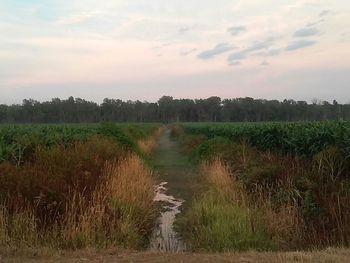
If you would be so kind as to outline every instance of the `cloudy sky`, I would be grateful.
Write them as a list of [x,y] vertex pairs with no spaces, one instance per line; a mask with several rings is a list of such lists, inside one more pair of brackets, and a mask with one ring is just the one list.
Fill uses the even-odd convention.
[[24,98],[32,98],[43,101],[55,97],[66,98],[70,95],[100,102],[104,97],[153,101],[166,94],[176,97],[202,98],[216,95],[227,98],[250,96],[256,98],[279,99],[290,98],[310,101],[315,98],[323,100],[335,100],[350,103],[350,0],[152,0],[0,0],[0,103],[19,103]]

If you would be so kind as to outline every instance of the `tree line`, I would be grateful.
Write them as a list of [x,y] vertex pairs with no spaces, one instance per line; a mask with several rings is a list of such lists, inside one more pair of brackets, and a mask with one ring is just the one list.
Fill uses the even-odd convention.
[[218,97],[210,97],[206,99],[175,99],[170,96],[163,96],[157,102],[135,101],[125,101],[118,99],[106,99],[100,104],[79,98],[70,97],[66,99],[55,98],[50,101],[41,102],[31,99],[25,99],[22,104],[6,105],[4,104],[0,105],[0,123],[86,123],[109,122],[161,122],[165,123],[178,122],[248,122],[271,121],[311,121],[334,120],[350,120],[350,104],[339,104],[335,100],[331,103],[324,101],[318,101],[316,100],[311,103],[305,101],[285,100],[284,101],[247,98],[222,99]]

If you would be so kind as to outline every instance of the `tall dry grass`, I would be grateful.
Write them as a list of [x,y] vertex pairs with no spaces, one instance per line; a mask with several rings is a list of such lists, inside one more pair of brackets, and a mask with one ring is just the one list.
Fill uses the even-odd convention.
[[0,247],[14,250],[22,248],[48,246],[55,248],[65,248],[74,249],[88,247],[100,247],[120,246],[130,248],[142,247],[152,229],[154,218],[156,214],[153,204],[154,187],[155,183],[152,172],[137,155],[120,151],[117,145],[107,138],[93,138],[85,143],[79,143],[67,148],[59,146],[43,151],[39,149],[31,162],[25,163],[21,168],[14,168],[8,162],[0,165],[1,176],[0,181],[7,183],[1,187],[0,226]]
[[247,194],[240,183],[232,177],[227,166],[223,164],[220,160],[217,159],[209,163],[205,163],[200,167],[203,174],[203,182],[205,182],[204,190],[201,194],[191,205],[181,222],[185,235],[191,243],[194,249],[205,249],[215,251],[240,250],[265,249],[274,249],[275,245],[261,219],[257,216],[257,212],[255,208],[248,206]]
[[[231,144],[220,152],[220,157],[228,170],[233,181],[242,185],[241,189],[245,194],[247,206],[257,212],[257,217],[263,222],[275,243],[282,249],[308,248],[334,246],[349,246],[350,226],[350,219],[349,206],[350,202],[349,181],[349,161],[341,150],[335,147],[329,147],[310,159],[292,156],[284,156],[268,152],[261,152],[243,142],[239,144]],[[227,189],[227,183],[223,183],[222,189]],[[215,169],[220,170],[213,161]]]
[[[349,170],[345,166],[350,164],[342,152],[336,147],[329,147],[310,159],[288,156],[280,156],[269,153],[259,153],[259,157],[256,161],[260,167],[258,170],[261,175],[269,175],[270,179],[262,183],[260,179],[255,183],[260,190],[251,192],[250,197],[263,208],[266,202],[270,208],[272,216],[284,226],[279,233],[275,232],[276,236],[288,247],[294,248],[338,246],[345,246],[349,245],[350,225],[350,219],[349,206],[350,202],[349,181]],[[272,170],[268,167],[274,167],[277,169]]]
[[[235,250],[246,250],[253,249],[257,250],[292,249],[301,248],[310,242],[309,238],[313,234],[308,231],[307,225],[301,212],[298,201],[292,198],[291,192],[295,190],[291,180],[289,183],[283,182],[270,186],[267,184],[263,185],[253,184],[247,186],[240,178],[239,170],[234,170],[218,158],[200,165],[203,176],[203,181],[206,185],[205,189],[201,196],[194,201],[182,222],[185,232],[189,232],[187,236],[196,249],[203,248],[216,251]],[[251,156],[247,155],[243,157],[248,168]],[[283,191],[285,195],[281,195],[278,201],[276,192]],[[243,152],[238,154],[240,159],[244,154]],[[247,153],[247,149],[243,150]]]
[[138,145],[141,151],[147,156],[153,155],[152,154],[157,146],[157,143],[158,139],[164,131],[164,127],[159,127],[154,133],[154,134],[145,139],[138,141]]
[[68,207],[62,230],[59,234],[63,240],[61,242],[69,248],[95,247],[123,246],[129,248],[134,248],[142,246],[153,225],[153,221],[155,217],[155,212],[153,200],[155,182],[151,170],[144,165],[140,158],[135,155],[131,155],[118,162],[106,163],[103,173],[105,180],[94,192],[91,200],[86,200],[83,195],[76,193],[72,201]]
[[[271,194],[274,190],[267,186],[256,186],[254,190],[247,194],[249,202],[249,206],[254,208],[257,211],[255,215],[257,217],[264,223],[273,241],[278,245],[279,249],[294,249],[302,247],[304,238],[306,231],[306,226],[303,218],[300,212],[297,202],[291,198],[288,198],[276,204],[275,197]],[[278,184],[273,187],[284,189],[285,192],[289,190],[282,184]]]
[[209,189],[217,192],[217,194],[228,200],[233,204],[238,205],[245,207],[247,203],[247,196],[243,188],[243,186],[230,171],[228,166],[219,159],[215,159],[210,162],[204,162],[201,166],[201,170],[204,176],[203,180],[206,182]]

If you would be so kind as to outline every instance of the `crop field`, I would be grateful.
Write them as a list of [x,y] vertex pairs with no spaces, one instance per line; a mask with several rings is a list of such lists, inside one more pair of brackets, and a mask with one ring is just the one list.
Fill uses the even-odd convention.
[[350,59],[350,0],[303,0],[289,1],[233,0],[211,1],[118,0],[90,1],[0,0],[0,263],[36,261],[51,262],[272,262],[350,262]]
[[49,148],[56,145],[68,146],[80,141],[85,141],[89,138],[99,135],[104,136],[111,137],[119,143],[127,147],[135,147],[134,142],[147,138],[160,125],[148,124],[143,125],[131,124],[124,124],[112,125],[104,124],[100,125],[96,124],[78,124],[74,125],[0,125],[0,161],[10,160],[18,163],[19,164],[34,152],[38,147],[45,148]]
[[157,124],[126,124],[122,125],[108,124],[98,124],[94,125],[0,125],[0,247],[5,250],[14,250],[18,248],[43,246],[74,249],[90,246],[95,247],[121,246],[134,248],[143,247],[153,226],[154,217],[153,190],[155,182],[152,172],[145,162],[155,144],[154,137],[161,125]]
[[206,190],[193,202],[192,207],[183,218],[183,224],[194,247],[213,249],[219,251],[230,249],[281,249],[310,248],[330,246],[348,246],[350,233],[350,128],[349,122],[312,122],[308,123],[293,123],[203,124],[183,124],[173,127],[172,134],[182,143],[184,150],[194,162],[202,166]]
[[311,156],[319,152],[328,146],[335,145],[341,148],[350,156],[350,122],[310,122],[308,123],[250,123],[230,124],[226,123],[220,124],[189,124],[183,125],[185,131],[191,134],[195,134],[204,135],[209,138],[220,137],[224,137],[236,142],[246,138],[251,144],[262,150],[272,150],[299,155],[306,155]]
[[[349,247],[350,240],[350,122],[306,122],[297,123],[179,123],[166,126],[159,124],[83,124],[61,125],[0,125],[0,253],[10,254],[21,249],[48,247],[55,250],[59,249],[110,248],[147,249],[159,224],[159,218],[167,218],[163,213],[170,213],[171,203],[155,203],[155,189],[162,189],[161,196],[169,195],[171,201],[177,204],[171,227],[175,229],[170,243],[181,243],[189,251],[274,251],[323,249],[327,247]],[[178,251],[173,246],[165,251]]]

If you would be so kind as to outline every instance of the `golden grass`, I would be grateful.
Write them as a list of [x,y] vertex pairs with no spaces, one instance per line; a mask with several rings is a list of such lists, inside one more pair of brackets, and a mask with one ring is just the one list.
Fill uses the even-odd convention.
[[219,252],[228,251],[245,251],[253,249],[268,250],[275,249],[275,245],[266,230],[261,219],[256,216],[255,208],[252,208],[247,205],[247,196],[242,186],[229,172],[227,167],[218,159],[202,165],[203,180],[204,184],[204,191],[193,202],[181,222],[183,228],[185,237],[190,241],[192,248],[196,251],[203,249],[210,251],[215,251]]
[[[76,194],[73,200],[67,208],[67,215],[64,221],[64,227],[60,233],[64,243],[71,247],[77,248],[89,246],[116,246],[121,245],[132,248],[142,245],[144,237],[149,231],[154,217],[154,208],[153,204],[154,188],[155,183],[152,172],[143,163],[137,155],[131,155],[119,162],[106,163],[103,173],[105,180],[94,192],[91,200],[87,201],[83,195]],[[76,218],[77,212],[81,215]]]
[[[201,198],[195,201],[192,207],[193,212],[188,212],[189,224],[193,224],[198,235],[193,241],[199,248],[204,245],[207,249],[222,251],[226,249],[231,250],[245,250],[249,248],[261,249],[265,250],[267,246],[273,249],[288,249],[302,247],[306,229],[301,215],[296,204],[292,200],[276,205],[269,194],[271,189],[267,189],[261,186],[251,185],[248,190],[220,159],[214,159],[213,161],[204,163],[201,168],[204,175],[203,181],[207,182],[207,190],[203,193]],[[247,246],[240,246],[241,241],[250,239],[255,239],[259,241],[255,244],[246,242]],[[235,242],[234,231],[236,231],[235,235],[242,240]],[[212,218],[208,222],[206,218]],[[221,247],[216,245],[222,243]],[[201,223],[201,217],[204,217]]]
[[143,245],[152,229],[156,214],[153,201],[155,180],[151,171],[137,155],[131,154],[122,160],[106,162],[96,188],[88,195],[75,189],[69,195],[60,220],[55,222],[52,226],[42,228],[38,223],[31,209],[23,207],[10,215],[4,205],[0,209],[0,255],[4,250],[7,254],[15,251],[44,246],[53,248],[76,249],[91,247],[99,248],[114,247],[139,248]]
[[107,164],[105,170],[108,177],[106,189],[107,187],[113,200],[118,200],[125,203],[136,204],[142,208],[149,209],[153,207],[153,202],[155,181],[153,175],[152,171],[141,161],[139,157],[135,155],[131,155],[117,165],[113,165]]
[[220,159],[215,159],[210,162],[206,162],[201,165],[201,170],[204,175],[204,179],[208,184],[212,188],[216,190],[218,194],[222,195],[226,199],[235,204],[239,204],[241,206],[246,206],[247,198],[246,194],[244,191],[243,187],[235,177],[234,175],[230,173],[228,166],[223,163]]
[[202,170],[205,174],[206,175],[206,179],[209,183],[210,184],[218,188],[222,191],[227,192],[231,192],[233,189],[233,179],[231,178],[227,168],[220,160],[217,159],[210,163],[206,163],[202,165]]
[[[313,160],[304,157],[284,156],[268,152],[261,152],[243,142],[239,144],[231,144],[220,153],[212,155],[220,158],[227,167],[228,173],[232,178],[234,185],[232,192],[239,190],[244,193],[242,198],[250,209],[257,211],[257,217],[267,226],[269,233],[278,244],[280,249],[311,248],[322,248],[330,246],[348,246],[350,242],[349,236],[349,205],[350,197],[348,189],[349,182],[346,171],[344,154],[338,148],[330,147],[315,156]],[[220,166],[214,169],[220,171]],[[222,180],[224,185],[227,180]]]
[[154,151],[157,145],[157,141],[160,136],[163,132],[164,131],[164,127],[161,127],[157,129],[153,135],[144,140],[140,140],[138,143],[138,145],[141,150],[146,156],[150,156]]

